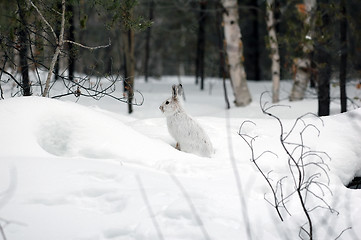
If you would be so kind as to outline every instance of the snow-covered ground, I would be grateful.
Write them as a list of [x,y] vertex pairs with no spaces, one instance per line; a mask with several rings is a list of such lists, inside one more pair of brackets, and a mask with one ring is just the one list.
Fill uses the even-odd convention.
[[[242,132],[250,136],[258,136],[254,143],[254,150],[258,155],[265,151],[274,152],[262,156],[257,162],[270,178],[273,185],[280,179],[287,176],[282,182],[283,193],[292,192],[294,188],[287,161],[287,157],[279,142],[280,130],[276,120],[262,114],[258,103],[261,93],[271,89],[271,83],[266,81],[248,83],[254,100],[249,107],[225,109],[222,82],[215,79],[207,80],[203,93],[193,83],[193,78],[182,78],[186,99],[185,108],[207,131],[216,150],[212,158],[204,158],[176,150],[174,141],[168,133],[164,117],[158,108],[161,103],[171,95],[171,85],[178,82],[177,78],[169,77],[161,81],[151,80],[150,84],[137,79],[136,87],[146,99],[141,107],[134,107],[134,114],[126,115],[126,105],[109,98],[97,101],[86,98],[76,99],[72,96],[59,100],[37,97],[8,97],[10,90],[3,86],[6,98],[0,102],[0,222],[7,240],[35,239],[40,240],[96,239],[137,240],[161,239],[176,240],[218,239],[223,240],[248,239],[298,239],[301,226],[308,230],[307,220],[295,194],[285,200],[289,214],[282,208],[283,223],[279,218],[275,210],[265,199],[272,200],[271,191],[261,174],[250,160],[251,152],[244,140],[237,134],[243,121],[249,120],[253,121],[244,125]],[[357,109],[344,114],[335,114],[340,111],[337,102],[333,102],[331,110],[333,115],[320,119],[310,116],[297,126],[288,140],[294,143],[299,143],[303,123],[310,124],[303,136],[305,151],[317,151],[317,155],[309,156],[310,164],[325,161],[322,167],[307,168],[306,177],[315,174],[319,185],[311,186],[309,194],[306,205],[310,211],[314,206],[331,207],[333,211],[318,207],[309,213],[313,224],[314,239],[335,239],[342,233],[339,239],[357,239],[361,234],[361,190],[351,190],[344,186],[356,176],[361,176],[361,110]],[[317,101],[313,96],[301,102],[290,102],[286,99],[292,83],[284,81],[281,88],[281,103],[292,107],[277,107],[269,110],[282,119],[285,132],[289,132],[296,118],[307,112],[317,113]],[[357,96],[359,90],[350,86],[349,92]],[[232,102],[231,88],[227,89]],[[278,195],[281,188],[277,187]]]

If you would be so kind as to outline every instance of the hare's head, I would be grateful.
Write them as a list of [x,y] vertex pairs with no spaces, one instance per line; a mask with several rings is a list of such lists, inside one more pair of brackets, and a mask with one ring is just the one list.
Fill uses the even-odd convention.
[[166,116],[169,116],[174,114],[182,110],[181,104],[181,100],[180,98],[183,92],[183,89],[181,84],[177,85],[173,85],[172,88],[172,97],[164,101],[159,108]]

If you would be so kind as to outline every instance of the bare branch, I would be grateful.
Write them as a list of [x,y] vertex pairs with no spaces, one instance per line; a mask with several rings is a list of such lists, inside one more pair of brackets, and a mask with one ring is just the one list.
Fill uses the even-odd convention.
[[47,20],[46,20],[41,12],[35,4],[30,0],[28,0],[31,5],[32,5],[39,15],[44,23],[48,26],[52,33],[54,38],[55,39],[57,44],[59,43],[59,40],[54,30]]
[[[272,185],[269,175],[272,171],[265,175],[258,164],[258,160],[264,157],[266,153],[271,153],[275,155],[272,151],[266,150],[257,157],[254,154],[254,143],[257,136],[253,137],[241,131],[246,122],[242,123],[239,134],[247,144],[251,151],[251,160],[256,166],[258,170],[263,176],[267,183],[270,187],[273,195],[273,202],[268,200],[265,193],[264,199],[276,209],[279,215],[279,208],[285,209],[288,214],[291,215],[287,208],[287,204],[296,197],[303,212],[306,219],[306,223],[300,227],[299,237],[307,235],[307,239],[313,240],[313,224],[310,213],[316,209],[327,209],[332,213],[339,213],[329,205],[325,199],[326,194],[333,194],[329,187],[330,179],[328,174],[329,168],[326,163],[326,159],[331,160],[327,153],[320,151],[315,151],[305,145],[304,135],[310,131],[315,131],[315,135],[319,137],[321,132],[316,123],[309,123],[306,118],[308,116],[316,117],[324,127],[324,121],[312,113],[306,113],[296,119],[291,126],[287,134],[283,123],[278,116],[270,112],[273,108],[280,107],[285,107],[285,105],[272,105],[267,101],[263,101],[263,97],[267,92],[261,94],[260,105],[261,109],[264,114],[269,116],[277,121],[279,129],[279,142],[287,157],[287,162],[290,175],[294,190],[288,193],[284,191],[283,182],[287,177],[286,176],[277,181],[275,186]],[[311,197],[316,200],[315,203],[321,203],[309,209],[310,202],[306,200]],[[295,142],[291,141],[286,141],[290,136],[298,134],[299,138]],[[327,183],[321,182],[322,177],[327,178]]]
[[109,41],[107,45],[104,45],[92,47],[81,44],[70,40],[64,40],[65,43],[68,43],[73,44],[80,47],[91,50],[94,50],[102,48],[106,48],[110,46],[111,46],[111,41],[109,38]]
[[2,72],[3,73],[4,73],[10,77],[20,88],[23,88],[22,84],[18,81],[17,80],[11,73],[7,72],[4,68],[0,67],[0,69]]
[[[250,149],[251,151],[251,160],[254,164],[263,177],[265,179],[271,190],[273,195],[273,204],[271,204],[276,210],[277,213],[282,222],[283,218],[281,213],[280,212],[277,198],[277,194],[275,189],[271,183],[269,177],[265,175],[265,174],[258,164],[256,160],[266,153],[271,153],[277,156],[276,154],[270,151],[266,151],[256,158],[254,152],[253,143],[257,137],[258,136],[252,137],[250,136],[242,133],[242,129],[246,123],[250,123],[254,125],[255,125],[255,123],[250,121],[244,121],[241,125],[238,133],[240,137],[244,140]],[[250,140],[245,139],[250,137]]]
[[344,232],[345,232],[352,229],[352,227],[349,227],[345,229],[334,239],[336,240],[340,238]]

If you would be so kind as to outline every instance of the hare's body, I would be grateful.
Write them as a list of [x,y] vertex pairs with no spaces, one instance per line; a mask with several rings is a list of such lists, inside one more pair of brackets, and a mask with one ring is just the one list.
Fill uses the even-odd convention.
[[173,86],[173,96],[169,99],[164,102],[160,107],[161,111],[165,114],[167,120],[167,124],[170,135],[177,141],[177,148],[182,151],[190,153],[194,153],[198,155],[203,156],[210,157],[214,150],[213,149],[212,144],[208,136],[201,126],[185,112],[178,98],[179,93],[182,92],[181,85],[177,86]]

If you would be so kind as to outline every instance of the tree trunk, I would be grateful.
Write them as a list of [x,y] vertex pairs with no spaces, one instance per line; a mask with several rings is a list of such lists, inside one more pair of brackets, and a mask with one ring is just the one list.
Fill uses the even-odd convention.
[[275,19],[273,11],[274,4],[274,0],[267,0],[267,22],[266,20],[269,39],[269,44],[271,53],[270,55],[272,62],[271,70],[272,76],[272,102],[275,103],[279,102],[280,77],[280,59],[278,43],[275,26]]
[[226,44],[226,49],[228,60],[229,69],[235,101],[234,101],[236,106],[244,106],[248,105],[252,101],[251,96],[247,84],[246,75],[243,63],[243,44],[241,38],[241,33],[238,21],[238,7],[237,0],[222,0],[222,4],[224,9],[223,18],[224,33]]
[[258,28],[259,24],[258,19],[258,2],[253,0],[252,0],[251,7],[250,11],[253,19],[252,22],[252,41],[250,45],[250,46],[253,50],[253,52],[251,62],[253,66],[253,76],[249,76],[249,79],[256,80],[261,80],[261,71],[259,63],[260,58],[259,43],[259,33]]
[[59,36],[57,36],[57,46],[54,53],[52,60],[50,64],[45,85],[44,91],[42,96],[44,97],[48,96],[50,88],[50,83],[53,73],[53,71],[58,60],[58,58],[64,43],[64,38],[65,18],[65,0],[62,0],[62,10],[61,23],[61,27]]
[[[75,47],[72,45],[74,44],[69,44],[69,48],[68,67],[68,76],[70,81],[72,81],[74,80],[75,62]],[[69,24],[69,35],[68,39],[71,41],[75,41],[75,37],[74,30],[75,32],[74,17],[73,5],[70,1],[70,3],[68,3],[68,12],[72,13],[72,16],[70,17]]]
[[130,115],[133,111],[133,107],[134,87],[135,63],[134,54],[134,31],[131,29],[126,29],[128,30],[123,30],[121,36],[122,34],[123,47],[125,59],[126,73],[127,75],[125,79],[124,78],[124,83],[127,95],[128,112]]
[[20,20],[20,26],[18,34],[19,38],[19,53],[20,67],[22,78],[22,88],[23,96],[30,96],[31,94],[31,88],[29,76],[29,68],[27,59],[28,57],[28,44],[29,42],[27,36],[27,22],[25,18],[24,7],[26,6],[25,1],[19,0],[17,0],[18,9]]
[[[317,59],[318,71],[318,116],[328,116],[330,113],[330,88],[331,68],[330,63],[331,65],[331,55],[328,48],[330,43],[329,37],[327,37],[327,31],[330,23],[329,18],[329,14],[326,9],[322,16],[322,25],[318,31],[320,35],[318,40],[316,42]],[[324,3],[328,3],[328,0],[325,0]]]
[[289,97],[290,101],[298,101],[304,99],[305,92],[310,81],[312,73],[311,59],[313,54],[313,47],[312,43],[307,41],[314,39],[313,32],[312,13],[316,7],[316,0],[304,0],[304,8],[306,12],[300,14],[307,14],[305,20],[304,24],[310,29],[305,37],[306,41],[303,45],[303,51],[304,55],[303,57],[294,59],[295,72],[293,81],[294,81],[290,96]]
[[198,84],[198,77],[200,77],[200,89],[203,90],[204,88],[204,65],[205,45],[205,33],[206,13],[207,2],[206,0],[202,0],[198,3],[200,4],[200,8],[198,18],[198,34],[197,47],[196,68],[196,84]]
[[[56,82],[59,78],[60,68],[60,54],[59,52],[54,68],[54,78]],[[56,23],[55,30],[56,36],[60,36],[62,26],[61,25],[61,19],[59,22],[59,19],[56,19]],[[57,3],[57,8],[60,9],[62,9],[62,3],[60,2]],[[58,44],[55,44],[57,49],[58,45]],[[56,48],[55,51],[56,53]],[[58,38],[59,40],[59,37]]]
[[340,27],[340,39],[341,45],[340,66],[340,88],[341,112],[346,112],[347,110],[347,98],[346,87],[346,83],[347,55],[347,27],[346,2],[345,0],[341,0],[340,3],[341,16]]
[[224,51],[224,37],[222,31],[222,16],[220,12],[218,11],[217,10],[216,17],[216,26],[218,39],[219,57],[219,63],[220,61],[219,67],[220,65],[219,72],[219,77],[222,78],[225,102],[226,104],[226,109],[230,109],[230,105],[227,92],[226,83],[226,75]]
[[325,51],[320,50],[319,55],[319,64],[322,64],[323,66],[319,68],[318,83],[318,115],[321,116],[328,116],[330,113],[330,86],[331,70],[329,58],[330,58],[330,54]]
[[[150,49],[151,30],[151,26],[147,28],[146,34],[146,38],[145,55],[144,70],[145,82],[148,82],[149,72],[149,67]],[[149,20],[153,20],[154,16],[154,0],[149,0]]]

